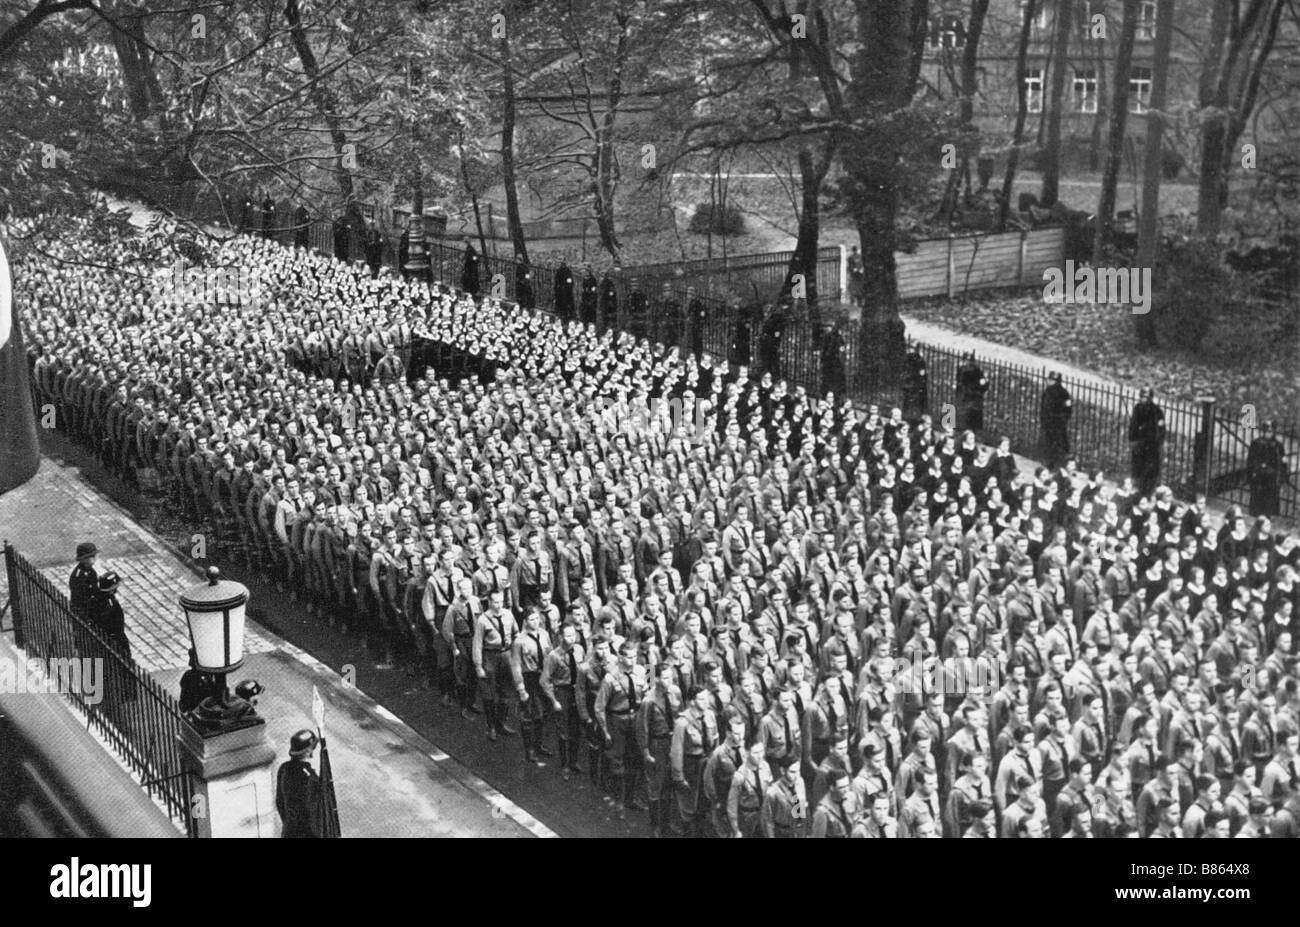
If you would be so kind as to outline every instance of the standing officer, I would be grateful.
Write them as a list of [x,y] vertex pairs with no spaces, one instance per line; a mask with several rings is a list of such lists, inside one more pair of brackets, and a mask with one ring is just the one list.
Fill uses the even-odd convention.
[[262,225],[261,234],[263,238],[272,239],[276,236],[276,204],[273,198],[268,194],[262,203]]
[[1054,470],[1063,463],[1070,451],[1069,432],[1069,424],[1072,413],[1072,400],[1069,393],[1062,384],[1062,378],[1060,372],[1054,372],[1049,375],[1049,383],[1042,394],[1040,406],[1040,417],[1044,450],[1048,467]]
[[532,280],[531,267],[524,263],[520,262],[515,264],[515,301],[521,308],[530,309],[535,308],[535,301]]
[[512,670],[509,654],[518,632],[514,616],[503,608],[503,595],[500,590],[490,593],[488,610],[476,620],[472,646],[472,654],[487,723],[489,740],[496,741],[499,735],[511,736],[517,732],[504,724],[508,715]]
[[648,337],[649,333],[649,302],[646,296],[642,291],[636,278],[632,278],[631,283],[631,291],[628,299],[627,314],[627,329],[638,338]]
[[988,389],[988,381],[976,360],[973,352],[968,352],[957,372],[956,394],[958,417],[957,429],[960,431],[969,430],[979,433],[984,427],[984,395]]
[[680,345],[683,340],[685,324],[682,304],[673,296],[670,284],[666,280],[662,285],[658,311],[656,315],[657,333],[656,339],[669,349]]
[[282,822],[282,837],[323,837],[323,794],[321,781],[310,760],[318,743],[316,733],[305,729],[293,734],[290,745],[290,759],[281,765],[277,772],[276,807]]
[[[696,685],[689,690],[688,706],[677,719],[673,729],[670,749],[673,781],[677,791],[678,806],[683,824],[691,836],[703,837],[708,818],[706,805],[702,799],[704,770],[708,759],[719,739],[716,717],[711,707],[711,694],[707,688]],[[665,671],[664,678],[671,678],[671,674]]]
[[618,314],[618,296],[616,287],[607,271],[600,283],[599,298],[599,309],[600,329],[601,333],[617,326]]
[[760,817],[765,796],[772,786],[771,774],[764,757],[762,745],[756,742],[745,753],[744,763],[738,765],[733,773],[725,802],[729,832],[733,837],[751,838],[760,837]]
[[598,298],[599,286],[590,266],[588,264],[582,283],[579,319],[583,324],[595,324],[597,320]]
[[511,649],[511,668],[520,703],[520,723],[526,761],[538,766],[545,765],[541,757],[553,755],[542,743],[547,715],[551,702],[542,689],[541,678],[551,643],[548,632],[543,627],[541,611],[534,606],[526,610],[523,632],[516,637]]
[[664,799],[671,781],[670,752],[681,695],[675,684],[675,666],[665,661],[656,666],[657,683],[638,708],[636,726],[638,746],[642,754],[652,829],[655,836],[661,836],[666,817],[664,810]]
[[582,727],[578,701],[579,666],[585,659],[584,649],[578,642],[577,627],[567,622],[560,630],[560,644],[548,654],[540,680],[541,689],[549,697],[556,721],[562,778],[568,782],[572,773],[581,771],[578,761],[579,744],[582,738]]
[[95,603],[98,596],[98,585],[99,579],[95,566],[98,549],[94,542],[82,542],[77,545],[76,552],[77,564],[69,577],[70,604],[75,614],[87,622],[92,621]]
[[910,421],[918,421],[928,410],[928,377],[927,364],[916,344],[911,344],[904,358],[904,368],[902,406],[904,417]]
[[559,319],[563,322],[567,322],[574,317],[574,300],[573,285],[574,281],[572,273],[566,262],[562,260],[554,275],[554,309]]
[[760,818],[763,835],[767,838],[800,838],[805,836],[808,813],[805,786],[799,770],[800,763],[797,756],[789,756],[779,764],[779,779],[766,791],[761,808]]
[[1161,465],[1161,453],[1166,434],[1164,411],[1154,402],[1152,389],[1143,389],[1132,414],[1129,427],[1129,438],[1131,453],[1131,474],[1142,495],[1150,496],[1158,483]]
[[618,817],[622,820],[626,815],[626,806],[633,805],[636,781],[633,773],[639,765],[635,727],[635,713],[643,695],[636,679],[637,644],[627,640],[620,648],[618,667],[604,676],[594,706],[596,723],[602,734],[606,749],[610,782]]
[[844,343],[836,325],[830,324],[825,327],[821,342],[821,360],[822,388],[824,393],[832,393],[837,397],[841,397],[845,389],[845,369],[843,351]]
[[477,297],[480,291],[479,256],[473,247],[472,243],[467,243],[461,278],[461,288],[472,296]]
[[1247,462],[1247,472],[1250,485],[1250,513],[1254,516],[1264,515],[1273,516],[1278,515],[1280,504],[1280,484],[1287,476],[1285,460],[1285,450],[1281,442],[1275,437],[1272,422],[1266,421],[1261,424],[1260,435],[1250,444]]
[[688,344],[690,352],[698,359],[703,357],[705,341],[704,336],[707,323],[707,311],[704,303],[695,294],[694,287],[687,287],[687,323],[689,331],[689,339]]
[[124,611],[117,597],[117,592],[121,579],[114,571],[108,571],[98,578],[98,593],[92,607],[91,623],[117,652],[129,660],[131,659],[131,647],[125,631]]
[[294,239],[295,247],[306,248],[310,246],[310,215],[305,206],[300,205],[294,213]]

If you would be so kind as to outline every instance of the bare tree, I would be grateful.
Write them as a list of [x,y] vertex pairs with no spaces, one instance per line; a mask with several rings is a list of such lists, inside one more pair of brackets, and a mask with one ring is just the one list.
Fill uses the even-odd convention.
[[1140,5],[1138,0],[1123,0],[1123,18],[1116,62],[1107,152],[1096,218],[1094,261],[1105,261],[1111,240],[1119,175],[1122,162],[1127,123],[1133,50]]

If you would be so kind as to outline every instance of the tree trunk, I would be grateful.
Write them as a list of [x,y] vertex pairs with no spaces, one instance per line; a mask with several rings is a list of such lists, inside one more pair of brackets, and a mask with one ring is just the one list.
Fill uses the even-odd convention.
[[[1151,103],[1147,116],[1147,129],[1144,155],[1142,205],[1139,217],[1139,242],[1136,267],[1154,269],[1158,257],[1159,195],[1162,174],[1162,148],[1169,65],[1173,29],[1174,0],[1158,0],[1155,28],[1154,61]],[[1156,343],[1155,319],[1152,313],[1133,315],[1138,344],[1143,347],[1154,347]]]
[[1097,214],[1093,260],[1094,264],[1107,261],[1113,227],[1113,220],[1119,175],[1122,164],[1127,121],[1130,76],[1140,0],[1124,0],[1122,30],[1117,53],[1113,99],[1111,110],[1107,157],[1104,170]]
[[1088,155],[1089,170],[1095,172],[1099,167],[1105,126],[1109,111],[1108,107],[1107,58],[1105,51],[1105,39],[1093,39],[1088,39],[1093,45],[1093,60],[1096,82],[1095,93],[1097,111],[1093,116]]
[[[853,189],[851,212],[858,231],[864,270],[863,290],[864,306],[860,335],[859,364],[864,381],[860,386],[870,388],[874,383],[893,382],[905,349],[905,330],[899,314],[895,254],[898,243],[897,221],[900,201],[894,174],[901,156],[899,143],[891,132],[857,130],[846,142],[842,160]],[[854,57],[847,109],[861,119],[901,111],[911,103],[920,74],[916,64],[916,2],[909,11],[903,4],[856,0],[860,48]]]
[[1028,103],[1026,81],[1026,64],[1028,49],[1036,7],[1036,0],[1026,0],[1018,43],[1016,71],[1017,93],[1017,111],[1012,140],[1001,192],[998,224],[999,230],[1005,230],[1010,213],[1012,191],[1017,170],[1027,117]]
[[321,78],[319,65],[308,40],[302,21],[298,0],[287,0],[284,14],[290,30],[290,38],[309,83],[308,93],[321,116],[325,121],[335,153],[337,162],[335,174],[345,209],[356,200],[352,171],[347,165],[347,137],[338,115],[338,103],[335,95]]
[[1214,0],[1205,56],[1206,63],[1200,79],[1198,100],[1201,111],[1201,129],[1200,146],[1201,164],[1198,190],[1197,227],[1200,234],[1213,236],[1219,231],[1221,220],[1220,192],[1224,161],[1224,142],[1227,134],[1226,117],[1226,97],[1222,92],[1223,82],[1221,78],[1224,50],[1228,41],[1229,22],[1233,6],[1232,0]]
[[507,224],[516,260],[528,264],[527,248],[519,208],[514,155],[514,135],[516,119],[516,104],[510,38],[512,8],[506,3],[503,14],[506,18],[501,40],[503,79],[503,100],[501,140],[502,173],[507,216]]
[[1054,22],[1053,58],[1046,124],[1046,134],[1043,158],[1044,162],[1040,201],[1045,208],[1055,205],[1059,198],[1059,188],[1062,146],[1061,131],[1066,77],[1069,66],[1069,43],[1072,26],[1071,2],[1058,2]]

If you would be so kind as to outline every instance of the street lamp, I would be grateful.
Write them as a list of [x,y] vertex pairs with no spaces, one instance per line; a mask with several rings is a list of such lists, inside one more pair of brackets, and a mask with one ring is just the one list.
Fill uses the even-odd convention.
[[245,614],[249,591],[242,583],[220,579],[220,570],[214,566],[208,569],[208,582],[192,587],[180,597],[180,604],[185,613],[192,645],[196,655],[196,669],[215,677],[214,695],[204,700],[190,714],[191,723],[204,734],[219,733],[263,722],[248,701],[232,696],[226,685],[226,675],[242,666],[244,659]]

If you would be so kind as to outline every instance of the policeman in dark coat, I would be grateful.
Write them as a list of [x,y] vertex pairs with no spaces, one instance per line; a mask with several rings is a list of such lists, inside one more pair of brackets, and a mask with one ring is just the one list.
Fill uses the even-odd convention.
[[320,779],[310,760],[318,743],[317,735],[309,730],[301,730],[292,736],[290,746],[290,759],[281,765],[277,772],[276,807],[282,822],[282,837],[323,837],[323,787]]
[[573,318],[575,309],[573,286],[574,281],[572,273],[566,262],[562,261],[554,274],[554,308],[557,315],[562,321],[567,322]]
[[1251,444],[1248,452],[1247,471],[1250,487],[1250,511],[1253,516],[1276,516],[1280,508],[1280,485],[1287,476],[1284,445],[1275,437],[1272,423],[1267,421],[1261,424],[1260,434]]
[[832,324],[826,327],[822,336],[820,348],[821,354],[822,388],[824,393],[832,393],[838,397],[843,395],[845,388],[845,368],[843,352],[844,343],[837,327]]
[[704,353],[704,336],[707,323],[707,311],[702,300],[695,296],[693,287],[688,287],[687,292],[688,303],[687,310],[687,322],[689,330],[689,350],[697,358],[701,358]]
[[598,297],[599,285],[589,265],[583,278],[580,307],[580,321],[586,324],[595,324],[597,320]]
[[784,310],[778,306],[770,306],[767,311],[762,327],[759,350],[760,355],[759,360],[762,371],[771,373],[774,379],[781,379],[781,348],[784,337],[786,318]]
[[535,308],[535,300],[532,282],[532,275],[530,266],[524,263],[515,263],[515,301],[521,308],[530,309]]
[[682,304],[673,296],[670,284],[664,281],[656,318],[657,340],[669,348],[680,345],[683,339],[684,320]]
[[365,247],[366,261],[367,265],[370,269],[372,277],[377,277],[382,264],[383,252],[383,238],[377,226],[371,224],[367,231]]
[[599,300],[600,330],[603,332],[617,325],[618,317],[618,296],[616,287],[608,273],[606,273],[600,283]]
[[480,274],[479,269],[480,259],[471,243],[467,243],[461,278],[461,289],[473,296],[477,296],[480,291]]
[[262,226],[261,233],[263,238],[271,239],[275,237],[277,229],[276,224],[276,204],[273,198],[269,195],[262,201]]
[[[752,359],[753,324],[752,320],[753,308],[746,306],[735,306],[731,309],[735,317],[735,324],[728,354],[728,362],[734,366],[748,366]],[[760,359],[762,359],[763,346],[760,345]],[[777,373],[773,370],[773,376],[777,377]]]
[[633,278],[631,282],[631,291],[628,298],[627,313],[627,327],[636,337],[644,337],[648,335],[649,312],[649,303],[647,298],[640,288],[637,279]]
[[98,549],[93,542],[78,543],[76,550],[77,565],[72,572],[69,580],[70,602],[73,612],[84,620],[89,621],[93,619],[95,603],[99,595],[99,578],[95,565]]
[[305,207],[300,205],[294,213],[294,242],[296,247],[307,248],[310,244],[310,215]]
[[242,197],[240,210],[239,229],[241,231],[248,229],[251,225],[252,210],[254,203],[252,196],[246,194]]
[[904,417],[910,421],[917,421],[928,412],[928,371],[926,362],[915,343],[909,347],[904,359],[902,406]]
[[1152,390],[1146,389],[1141,392],[1140,400],[1135,407],[1129,425],[1129,438],[1131,453],[1131,474],[1141,493],[1148,496],[1154,492],[1160,476],[1162,448],[1166,433],[1165,417],[1162,409],[1154,402]]
[[348,262],[350,258],[351,242],[351,224],[346,217],[340,216],[335,220],[333,229],[334,247],[334,255],[339,261]]
[[1047,465],[1054,469],[1064,462],[1070,451],[1069,432],[1069,425],[1072,412],[1072,400],[1069,393],[1062,384],[1062,378],[1060,372],[1053,372],[1049,377],[1049,383],[1042,394],[1040,406],[1040,416],[1043,446]]
[[129,641],[126,635],[124,613],[117,596],[120,578],[115,572],[109,571],[98,578],[98,594],[92,607],[91,623],[115,650],[127,658],[131,659],[131,650]]
[[958,430],[981,431],[984,426],[984,395],[988,389],[988,381],[982,370],[976,361],[973,352],[968,352],[957,372],[956,394],[958,418]]

